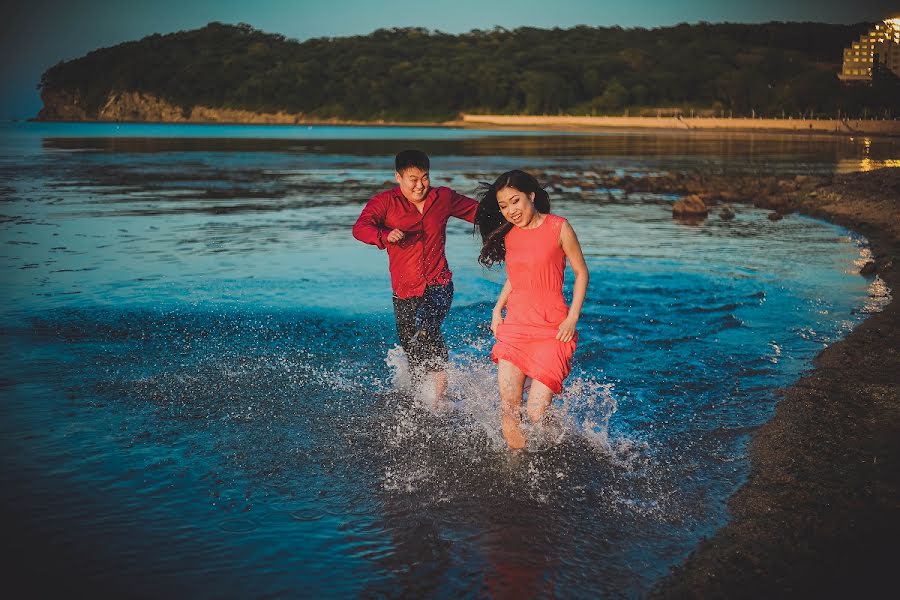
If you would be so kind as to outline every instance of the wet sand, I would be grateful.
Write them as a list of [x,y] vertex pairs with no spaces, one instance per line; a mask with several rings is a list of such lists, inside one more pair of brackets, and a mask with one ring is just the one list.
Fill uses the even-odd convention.
[[815,368],[784,392],[772,419],[755,433],[750,446],[751,474],[747,483],[729,500],[731,520],[711,538],[702,542],[685,562],[651,592],[650,597],[671,598],[869,597],[893,588],[896,577],[897,544],[900,539],[900,309],[896,296],[900,283],[900,169],[883,169],[871,172],[843,175],[817,189],[812,198],[808,192],[782,194],[782,210],[795,210],[843,225],[867,236],[876,259],[877,272],[894,294],[894,299],[883,311],[866,319],[849,336],[824,350],[814,361]]

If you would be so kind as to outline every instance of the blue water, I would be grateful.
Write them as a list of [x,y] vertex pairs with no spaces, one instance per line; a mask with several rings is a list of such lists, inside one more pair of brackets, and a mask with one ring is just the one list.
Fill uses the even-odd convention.
[[0,505],[36,549],[20,551],[99,589],[140,591],[151,596],[497,596],[628,597],[642,594],[727,519],[726,500],[747,475],[746,444],[751,431],[771,415],[781,389],[811,366],[812,357],[885,302],[888,289],[855,273],[868,256],[865,240],[845,229],[794,214],[772,223],[763,211],[738,206],[735,221],[709,220],[695,227],[671,221],[671,196],[566,188],[552,194],[553,210],[569,219],[579,235],[592,276],[572,376],[525,456],[510,458],[500,437],[488,316],[504,274],[479,267],[471,225],[456,221],[448,227],[448,256],[455,273],[456,298],[445,328],[451,352],[451,407],[434,412],[426,395],[408,388],[404,359],[396,345],[385,254],[353,240],[348,231],[367,198],[390,182],[393,152],[411,145],[432,150],[432,181],[468,193],[506,168],[521,167],[570,174],[608,170],[639,175],[665,168],[744,172],[836,172],[896,161],[900,152],[891,140],[712,136],[686,141],[668,134],[548,135],[438,129],[52,124],[0,126],[0,293],[0,355]]

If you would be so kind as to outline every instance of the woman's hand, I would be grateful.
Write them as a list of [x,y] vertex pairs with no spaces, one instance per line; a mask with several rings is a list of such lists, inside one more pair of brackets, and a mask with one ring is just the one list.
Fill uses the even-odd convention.
[[495,309],[492,313],[491,326],[491,330],[496,338],[497,328],[503,321],[502,311]]
[[503,313],[504,308],[506,308],[507,301],[511,293],[512,289],[511,282],[507,279],[504,284],[492,311],[491,330],[495,337],[496,337],[498,326],[504,322]]
[[560,323],[556,337],[557,340],[566,343],[572,340],[576,332],[577,318],[568,317]]

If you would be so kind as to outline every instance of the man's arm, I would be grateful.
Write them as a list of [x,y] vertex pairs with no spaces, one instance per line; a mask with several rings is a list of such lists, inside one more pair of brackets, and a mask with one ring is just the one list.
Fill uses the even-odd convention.
[[458,193],[450,189],[451,196],[450,203],[450,214],[455,217],[459,218],[471,223],[474,223],[476,211],[479,203],[473,199]]
[[387,204],[381,197],[377,196],[369,200],[353,227],[352,232],[354,237],[361,242],[377,246],[380,249],[384,249],[388,241],[387,237],[391,230],[385,226],[385,222],[387,210]]

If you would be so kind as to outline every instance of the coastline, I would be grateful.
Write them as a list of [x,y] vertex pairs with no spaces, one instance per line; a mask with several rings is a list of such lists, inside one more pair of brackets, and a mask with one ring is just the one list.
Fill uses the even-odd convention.
[[203,124],[238,124],[316,126],[437,127],[475,129],[495,129],[529,131],[602,132],[621,130],[636,130],[686,132],[757,132],[807,134],[886,136],[900,136],[900,120],[756,118],[739,118],[678,116],[609,116],[460,114],[454,119],[443,121],[362,120],[312,117],[304,113],[276,112],[258,112],[235,107],[217,107],[198,105],[183,107],[151,94],[135,91],[110,92],[101,108],[88,110],[76,90],[46,90],[42,93],[43,107],[33,120],[44,122],[180,123]]
[[303,118],[279,120],[272,119],[248,120],[233,119],[217,120],[168,119],[53,119],[37,117],[19,120],[10,120],[6,122],[55,123],[131,124],[140,124],[144,125],[155,124],[202,125],[236,125],[259,126],[295,126],[299,127],[312,126],[377,127],[390,128],[394,127],[415,128],[456,128],[481,129],[481,127],[465,127],[458,121],[395,121],[377,120],[373,121],[334,119],[313,119]]
[[[900,534],[900,304],[895,296],[883,310],[868,317],[843,339],[824,349],[814,360],[814,368],[785,390],[772,418],[753,434],[749,449],[751,472],[747,481],[728,501],[731,519],[709,539],[703,540],[687,559],[649,593],[654,598],[865,597],[893,585],[897,538]],[[810,194],[808,189],[773,195],[761,205],[784,212],[796,211],[842,225],[866,236],[876,260],[873,267],[894,295],[900,286],[900,169],[881,169],[873,172],[842,175]]]
[[716,135],[724,133],[793,135],[801,136],[878,137],[900,137],[900,120],[888,121],[789,120],[740,118],[722,119],[701,118],[689,119],[638,117],[552,117],[500,116],[495,120],[474,119],[468,114],[459,119],[443,121],[402,121],[378,120],[319,119],[290,115],[285,118],[261,114],[254,118],[227,117],[218,119],[106,118],[94,119],[30,118],[22,121],[40,123],[89,123],[283,126],[309,127],[314,126],[408,128],[434,128],[533,132],[584,133],[612,133],[640,131],[678,135]]
[[488,126],[517,129],[595,131],[622,130],[643,130],[712,131],[724,132],[728,131],[769,132],[807,134],[811,133],[845,135],[900,136],[900,120],[800,119],[687,117],[671,117],[551,116],[478,115],[464,114],[458,122],[476,128]]
[[640,130],[677,133],[776,133],[781,134],[854,136],[858,135],[900,137],[900,121],[848,121],[849,127],[845,126],[843,121],[827,120],[814,121],[734,118],[730,119],[687,119],[635,117],[531,117],[499,116],[495,119],[475,119],[470,115],[462,115],[461,119],[442,121],[415,121],[320,119],[289,115],[286,119],[259,114],[259,118],[187,119],[114,119],[110,118],[86,119],[31,118],[23,121],[45,123],[112,123],[226,125],[318,126],[437,128],[508,130],[512,131],[573,132],[577,133],[620,132]]

